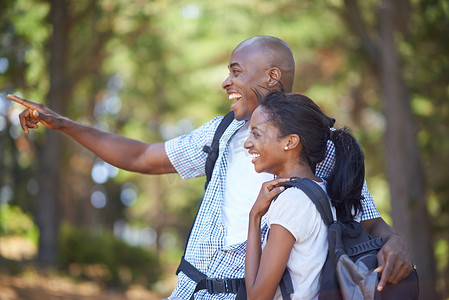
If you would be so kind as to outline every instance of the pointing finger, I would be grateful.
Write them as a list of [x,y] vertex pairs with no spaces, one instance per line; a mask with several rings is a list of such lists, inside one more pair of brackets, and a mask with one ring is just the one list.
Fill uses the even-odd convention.
[[7,97],[9,99],[24,106],[25,106],[30,109],[36,110],[39,108],[39,104],[32,102],[22,98],[18,97],[14,95],[8,94]]

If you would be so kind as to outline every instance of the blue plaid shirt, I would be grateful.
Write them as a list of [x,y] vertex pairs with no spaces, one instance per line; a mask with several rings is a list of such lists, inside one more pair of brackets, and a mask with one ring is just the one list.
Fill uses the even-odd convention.
[[[245,122],[233,120],[224,133],[220,141],[219,155],[209,184],[198,212],[188,243],[185,255],[185,259],[210,278],[224,279],[229,278],[240,278],[244,277],[246,242],[240,244],[225,246],[226,229],[222,220],[222,210],[228,162],[228,143],[235,132],[243,126]],[[207,154],[202,150],[205,145],[211,145],[215,131],[223,117],[218,117],[201,126],[189,134],[165,142],[165,150],[172,164],[180,176],[184,179],[196,177],[205,175],[205,165]],[[177,296],[183,299],[189,299],[197,285],[181,271],[178,275],[178,283],[170,298]],[[376,209],[372,198],[365,185],[363,191],[365,198],[362,202],[363,210],[362,220],[380,217]],[[317,167],[316,175],[323,178],[328,175],[334,164],[334,152],[333,143],[329,142],[327,158]],[[204,289],[195,294],[195,299],[235,299],[235,294],[219,294],[211,295]],[[266,220],[262,220],[262,237],[268,227],[263,225]]]

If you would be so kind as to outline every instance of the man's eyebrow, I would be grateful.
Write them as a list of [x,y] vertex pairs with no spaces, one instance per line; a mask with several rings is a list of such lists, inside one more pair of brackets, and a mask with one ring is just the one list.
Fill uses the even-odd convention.
[[229,68],[236,67],[241,67],[239,63],[235,62],[236,63],[231,63],[229,66]]

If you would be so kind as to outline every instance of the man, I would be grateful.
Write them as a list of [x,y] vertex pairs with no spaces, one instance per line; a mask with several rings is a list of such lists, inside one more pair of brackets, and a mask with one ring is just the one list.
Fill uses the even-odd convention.
[[[197,299],[213,299],[217,296],[209,293],[212,289],[196,291],[198,278],[198,274],[216,279],[244,277],[245,242],[247,233],[249,211],[258,194],[262,183],[273,178],[267,174],[256,174],[247,153],[242,146],[249,133],[248,122],[258,103],[258,99],[270,90],[278,89],[291,93],[294,76],[294,61],[293,56],[287,44],[278,38],[266,36],[256,36],[242,42],[233,51],[229,60],[229,75],[222,85],[232,103],[231,108],[235,114],[235,118],[225,131],[220,141],[220,151],[211,179],[207,188],[190,236],[183,262],[195,270],[182,268],[178,275],[178,284],[171,297],[190,298],[195,291]],[[183,179],[205,175],[206,154],[202,150],[205,145],[210,145],[215,132],[223,117],[217,117],[188,134],[163,143],[149,144],[133,140],[77,123],[52,111],[46,107],[8,94],[8,98],[27,107],[20,115],[21,125],[26,134],[40,123],[51,129],[59,130],[67,134],[107,162],[125,170],[150,174],[160,174],[177,172]],[[364,194],[362,223],[373,236],[382,237],[385,244],[378,256],[380,271],[382,275],[378,288],[382,289],[387,282],[396,283],[412,271],[411,263],[406,242],[399,236],[381,219],[365,186]],[[333,150],[328,148],[328,158],[317,167],[317,175],[322,177],[328,174],[333,164]],[[227,293],[218,295],[232,300],[236,295]]]

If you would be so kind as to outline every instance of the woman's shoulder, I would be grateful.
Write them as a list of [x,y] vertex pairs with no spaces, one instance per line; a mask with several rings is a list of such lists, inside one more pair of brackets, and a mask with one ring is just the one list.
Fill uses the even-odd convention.
[[280,194],[278,196],[276,200],[272,204],[270,208],[271,209],[280,213],[285,213],[289,215],[293,213],[296,214],[298,210],[304,211],[304,209],[311,205],[314,205],[310,199],[301,189],[294,187],[285,190]]
[[306,239],[310,236],[316,233],[316,226],[321,223],[321,217],[313,202],[301,189],[295,188],[288,188],[278,196],[278,198],[272,204],[268,213],[268,225],[278,224],[289,230],[297,241]]
[[[307,195],[302,189],[295,187],[290,187],[292,188],[288,188],[285,190],[280,194],[279,193],[278,199],[298,199],[298,201],[306,200],[310,201],[310,199]],[[326,188],[326,183],[324,179],[320,182],[318,181],[314,181],[315,183],[327,193]]]

